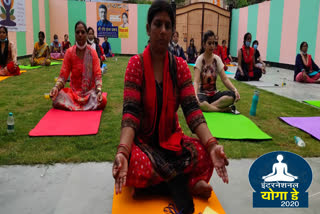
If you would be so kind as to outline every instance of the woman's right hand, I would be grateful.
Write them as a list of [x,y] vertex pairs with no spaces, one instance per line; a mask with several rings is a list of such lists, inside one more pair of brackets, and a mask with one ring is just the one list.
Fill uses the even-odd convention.
[[52,88],[50,92],[50,96],[53,101],[55,100],[58,94],[58,89],[56,86]]
[[303,77],[304,81],[307,81],[308,76],[306,72],[307,71],[303,71]]
[[124,155],[120,153],[118,153],[115,158],[115,160],[113,164],[113,168],[112,170],[113,176],[115,180],[115,188],[116,194],[121,193],[122,189],[122,187],[126,185],[126,180],[128,169],[128,161]]
[[240,69],[239,68],[240,72],[240,75],[243,76],[244,76],[244,72]]

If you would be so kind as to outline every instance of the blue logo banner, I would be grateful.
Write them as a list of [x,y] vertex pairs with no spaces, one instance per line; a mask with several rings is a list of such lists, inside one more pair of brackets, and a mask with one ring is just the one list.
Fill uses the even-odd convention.
[[250,184],[254,190],[253,195],[253,208],[264,207],[268,207],[293,208],[297,207],[304,208],[308,208],[308,194],[307,190],[311,184],[312,180],[312,170],[308,163],[300,156],[291,152],[281,151],[268,153],[258,158],[252,165],[249,172],[249,178]]

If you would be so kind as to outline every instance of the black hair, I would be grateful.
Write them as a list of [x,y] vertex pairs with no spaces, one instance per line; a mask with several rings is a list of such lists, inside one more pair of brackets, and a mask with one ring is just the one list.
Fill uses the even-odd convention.
[[54,34],[54,39],[58,38],[58,35],[56,34]]
[[124,14],[125,15],[128,19],[128,15],[125,11],[124,13],[123,12],[121,16],[122,18]]
[[90,30],[92,30],[94,35],[95,32],[94,29],[91,27],[90,26],[87,30],[87,32],[88,34]]
[[[3,54],[0,50],[0,63],[1,67],[5,67],[7,63],[8,55],[8,49],[9,43],[8,38],[6,42],[5,40],[5,46]],[[3,28],[7,35],[7,39],[8,37],[8,31],[6,27],[5,26],[1,26],[0,29]]]
[[252,46],[252,48],[255,44],[259,45],[259,43],[257,40],[253,41]]
[[306,44],[308,48],[308,43],[304,41],[300,44],[300,52],[304,44]]
[[179,38],[179,33],[176,31],[175,31],[172,36],[173,37],[176,33]]
[[104,36],[104,40],[106,37],[108,40],[108,36]]
[[99,7],[99,9],[105,9],[107,12],[107,7],[103,4],[102,3]]
[[39,31],[38,36],[38,38],[41,34],[42,35],[44,39],[45,37],[45,35],[43,31]]
[[65,34],[64,37],[69,35],[67,34]]
[[223,39],[222,44],[227,42],[225,41],[227,40],[224,40]]
[[88,30],[86,24],[82,21],[78,21],[75,25],[75,32],[77,27],[77,26],[81,24],[84,26],[86,32],[88,32]]
[[1,28],[4,29],[5,33],[6,31],[7,37],[8,35],[8,29],[4,26],[0,26],[0,30]]
[[167,1],[161,0],[157,0],[152,3],[148,11],[147,22],[149,25],[150,27],[152,22],[152,21],[157,14],[161,12],[167,12],[170,18],[172,26],[172,29],[174,29],[175,23],[175,16],[173,10],[171,6]]
[[205,33],[204,33],[203,37],[202,46],[200,51],[200,55],[201,54],[205,52],[204,46],[209,38],[209,37],[213,37],[211,36],[215,37],[215,35],[213,31],[209,30]]
[[251,33],[247,32],[244,36],[243,44],[245,44],[246,41],[249,35],[251,36]]

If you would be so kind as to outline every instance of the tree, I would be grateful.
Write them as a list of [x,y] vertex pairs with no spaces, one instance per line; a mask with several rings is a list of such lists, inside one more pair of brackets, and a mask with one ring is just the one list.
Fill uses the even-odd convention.
[[231,5],[232,4],[234,8],[239,8],[248,6],[253,4],[260,3],[264,1],[267,1],[265,0],[225,0],[225,1],[227,5]]

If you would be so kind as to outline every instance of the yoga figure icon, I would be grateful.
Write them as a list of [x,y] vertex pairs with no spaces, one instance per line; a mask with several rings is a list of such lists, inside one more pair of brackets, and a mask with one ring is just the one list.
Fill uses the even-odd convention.
[[279,154],[277,157],[278,163],[273,164],[272,171],[273,172],[265,176],[262,176],[262,180],[263,178],[265,182],[284,181],[291,182],[297,179],[299,178],[289,173],[288,172],[288,168],[287,164],[283,163],[282,164],[283,156],[284,155]]

